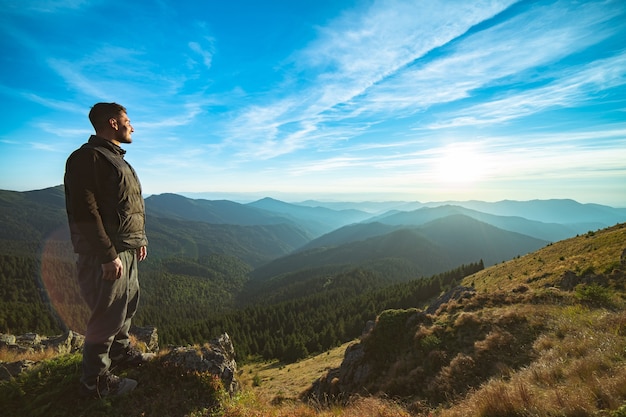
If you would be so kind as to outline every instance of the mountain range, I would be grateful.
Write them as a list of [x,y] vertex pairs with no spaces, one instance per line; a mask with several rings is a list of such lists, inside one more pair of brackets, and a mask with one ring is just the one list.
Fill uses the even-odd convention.
[[[170,193],[146,197],[147,226],[151,256],[163,258],[180,256],[195,259],[206,254],[222,254],[236,257],[253,268],[262,268],[251,276],[277,275],[298,269],[329,265],[360,264],[386,258],[399,258],[410,261],[422,274],[429,275],[468,262],[483,260],[487,266],[535,250],[549,243],[626,221],[626,209],[593,204],[581,204],[571,200],[504,201],[492,203],[476,201],[435,203],[403,202],[326,203],[312,200],[300,203],[289,203],[267,198],[245,204],[224,200],[193,199]],[[21,192],[0,190],[0,240],[15,242],[35,242],[45,240],[55,233],[67,237],[63,187],[59,186],[40,190]]]

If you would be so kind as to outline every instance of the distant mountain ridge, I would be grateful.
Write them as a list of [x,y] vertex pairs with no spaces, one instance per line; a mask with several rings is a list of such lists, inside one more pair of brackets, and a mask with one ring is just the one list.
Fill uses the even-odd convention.
[[[281,231],[268,233],[285,242],[269,245],[282,250],[271,256],[280,256],[317,247],[337,246],[390,233],[401,228],[419,226],[434,220],[456,215],[464,215],[506,231],[520,233],[544,241],[556,241],[626,221],[626,210],[595,204],[581,204],[571,200],[502,201],[495,203],[471,201],[454,204],[390,202],[326,203],[311,200],[302,203],[292,204],[269,198],[245,204],[224,200],[196,200],[175,194],[167,193],[146,197],[146,210],[149,217],[148,227],[155,229],[156,239],[163,235],[173,242],[180,240],[175,230],[161,230],[168,227],[164,218],[179,222],[194,222],[223,226],[210,232],[219,236],[232,226],[249,226],[280,227]],[[30,240],[39,239],[55,230],[66,228],[63,185],[45,189],[25,192],[0,191],[0,208],[4,214],[0,221],[0,239]],[[255,244],[249,237],[236,237],[245,229],[238,228],[236,232],[225,234],[227,241],[234,239]],[[372,215],[371,209],[383,209],[396,208]],[[193,226],[184,226],[180,223],[178,228],[188,230],[199,229]],[[266,257],[256,257],[256,264],[262,261]],[[219,240],[213,239],[214,244],[219,245]],[[246,256],[249,261],[255,256]],[[268,246],[267,240],[261,246]]]
[[[550,242],[518,233],[503,230],[461,214],[455,214],[446,217],[438,218],[422,225],[409,227],[386,226],[379,223],[347,226],[334,233],[351,231],[342,235],[344,241],[334,240],[332,245],[318,245],[327,242],[322,238],[309,243],[308,250],[295,253],[278,259],[256,269],[252,274],[253,279],[266,279],[300,269],[314,268],[324,266],[348,264],[364,265],[386,259],[400,259],[411,264],[424,276],[440,273],[461,265],[483,260],[486,265],[491,265],[541,248]],[[374,227],[376,232],[368,233]]]
[[153,195],[145,199],[147,213],[156,217],[173,218],[171,219],[198,221],[216,224],[256,225],[289,223],[293,223],[290,219],[280,216],[275,213],[250,206],[226,200],[216,200],[192,199],[175,194],[168,193],[157,195]]
[[345,225],[358,222],[365,220],[372,215],[364,211],[355,209],[332,209],[324,207],[310,207],[287,203],[270,198],[266,198],[247,204],[247,206],[259,208],[272,212],[287,216],[298,221],[316,237]]
[[571,199],[556,199],[540,200],[536,199],[527,201],[505,200],[494,202],[487,202],[474,200],[464,201],[418,202],[404,202],[400,201],[390,202],[325,202],[313,200],[309,200],[295,204],[319,207],[361,209],[376,215],[383,215],[387,212],[408,212],[423,208],[431,208],[445,206],[458,206],[492,215],[520,217],[546,223],[570,224],[585,223],[591,224],[596,223],[608,227],[626,221],[626,207],[619,208],[593,203],[580,203]]
[[505,200],[495,203],[490,203],[478,201],[471,201],[458,204],[465,207],[486,213],[504,216],[517,216],[546,223],[557,223],[561,224],[598,223],[606,227],[615,225],[624,221],[626,214],[626,208],[615,208],[604,205],[589,203],[583,204],[571,199],[550,199],[548,200],[537,200],[521,201]]
[[455,205],[446,205],[435,207],[424,207],[410,212],[390,212],[373,219],[379,222],[392,225],[420,225],[433,220],[453,215],[464,215],[505,230],[521,233],[540,239],[554,242],[591,230],[595,230],[606,226],[599,222],[569,225],[554,223],[546,223],[517,216],[510,216],[494,215]]
[[25,242],[29,241],[33,242],[43,239],[49,234],[67,224],[65,208],[64,192],[62,187],[53,187],[48,189],[24,192],[0,190],[0,240]]

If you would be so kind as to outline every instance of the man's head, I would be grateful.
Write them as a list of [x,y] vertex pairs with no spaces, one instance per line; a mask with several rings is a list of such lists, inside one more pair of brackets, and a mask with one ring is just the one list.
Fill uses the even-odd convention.
[[118,145],[121,143],[132,143],[131,135],[134,130],[127,115],[126,108],[120,104],[114,103],[97,103],[90,109],[89,118],[94,128],[97,135]]

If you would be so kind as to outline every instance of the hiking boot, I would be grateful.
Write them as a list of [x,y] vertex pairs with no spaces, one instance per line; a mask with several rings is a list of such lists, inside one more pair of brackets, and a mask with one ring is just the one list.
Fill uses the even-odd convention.
[[143,353],[135,348],[129,348],[123,353],[117,356],[111,357],[111,368],[122,369],[133,368],[138,367],[148,362],[153,359],[156,355],[152,353]]
[[137,385],[137,381],[129,378],[121,378],[112,374],[108,373],[99,377],[98,378],[96,384],[92,385],[81,383],[80,394],[82,397],[101,398],[124,395],[134,390]]

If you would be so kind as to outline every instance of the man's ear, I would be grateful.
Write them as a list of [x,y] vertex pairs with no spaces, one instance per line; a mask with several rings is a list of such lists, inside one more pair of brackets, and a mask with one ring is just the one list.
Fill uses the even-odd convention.
[[116,118],[110,118],[108,121],[110,126],[115,130],[118,130],[118,123]]

